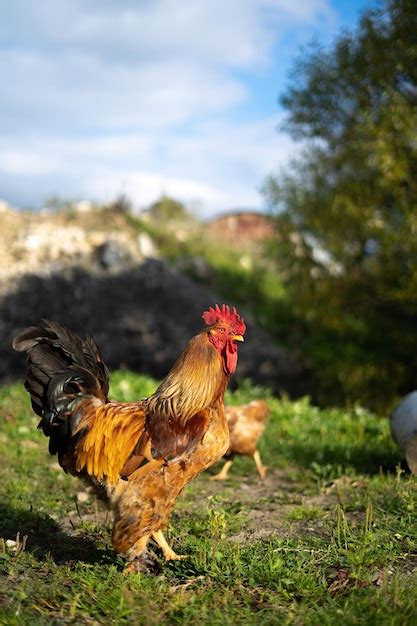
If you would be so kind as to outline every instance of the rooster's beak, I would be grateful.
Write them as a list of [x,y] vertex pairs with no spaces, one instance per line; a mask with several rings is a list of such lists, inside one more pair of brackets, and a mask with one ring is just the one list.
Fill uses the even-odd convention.
[[233,337],[232,335],[232,340],[237,341],[244,342],[244,339],[242,335],[234,335]]

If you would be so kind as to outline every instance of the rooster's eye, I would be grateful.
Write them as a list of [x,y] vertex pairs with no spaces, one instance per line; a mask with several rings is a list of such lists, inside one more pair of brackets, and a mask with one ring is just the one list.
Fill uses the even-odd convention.
[[219,328],[219,331],[222,333],[226,332],[225,331],[225,329],[223,328]]

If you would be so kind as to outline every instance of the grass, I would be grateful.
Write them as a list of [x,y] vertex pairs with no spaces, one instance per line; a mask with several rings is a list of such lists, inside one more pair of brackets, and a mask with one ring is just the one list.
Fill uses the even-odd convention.
[[[270,469],[265,483],[259,482],[251,459],[237,458],[226,483],[209,482],[207,472],[189,486],[176,504],[168,533],[175,549],[188,555],[188,560],[161,566],[158,575],[125,574],[123,560],[113,553],[110,542],[111,520],[102,506],[95,502],[82,483],[58,470],[55,458],[48,456],[46,440],[39,431],[22,384],[0,389],[0,451],[2,462],[0,513],[0,624],[33,624],[261,624],[414,624],[417,607],[417,480],[403,470],[386,421],[357,406],[347,410],[319,410],[304,399],[294,403],[268,396],[271,412],[267,429],[260,446],[262,458]],[[113,374],[111,396],[130,401],[152,393],[156,382],[127,372]],[[265,391],[246,382],[226,400],[236,404],[265,395]]]

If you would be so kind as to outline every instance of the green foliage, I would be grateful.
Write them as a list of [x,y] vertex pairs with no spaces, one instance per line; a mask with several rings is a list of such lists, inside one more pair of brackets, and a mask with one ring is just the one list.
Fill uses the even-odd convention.
[[[267,395],[271,413],[260,451],[270,470],[265,482],[258,481],[251,459],[236,458],[233,478],[223,485],[208,480],[206,472],[190,485],[176,504],[168,532],[175,549],[189,556],[185,561],[161,565],[160,575],[125,574],[123,561],[110,547],[111,520],[98,502],[76,503],[75,493],[86,486],[56,468],[56,459],[47,454],[47,441],[37,427],[26,392],[20,384],[0,389],[0,452],[3,463],[0,493],[0,624],[213,624],[306,624],[413,624],[417,607],[416,546],[417,481],[398,468],[399,455],[390,438],[388,422],[357,406],[348,411],[318,409],[305,398],[294,403]],[[110,396],[123,401],[132,401],[153,392],[157,382],[131,372],[114,372]],[[266,394],[246,381],[236,393],[228,393],[227,402],[241,403]]]
[[288,111],[287,127],[292,136],[304,140],[304,151],[292,165],[291,170],[269,180],[264,188],[271,203],[277,207],[276,223],[279,241],[273,250],[294,307],[294,339],[316,369],[321,400],[332,402],[341,398],[357,398],[374,407],[386,407],[399,395],[415,387],[417,364],[417,167],[417,4],[411,0],[388,0],[384,9],[365,12],[355,32],[341,35],[329,51],[313,46],[303,54],[296,67],[289,87],[282,100]]
[[68,213],[72,211],[73,205],[73,200],[61,198],[59,195],[54,195],[50,197],[45,201],[45,208],[50,211],[56,213]]
[[258,323],[269,330],[279,340],[286,338],[285,324],[290,314],[287,295],[276,269],[269,260],[269,252],[258,249],[256,253],[240,251],[214,240],[207,235],[204,223],[196,226],[183,241],[176,239],[164,229],[153,230],[151,234],[157,242],[162,255],[178,268],[197,282],[205,285],[223,297],[225,301],[250,311]]
[[154,221],[163,224],[187,221],[191,219],[191,215],[182,203],[166,195],[162,195],[159,200],[158,200],[151,205],[148,210],[149,214]]

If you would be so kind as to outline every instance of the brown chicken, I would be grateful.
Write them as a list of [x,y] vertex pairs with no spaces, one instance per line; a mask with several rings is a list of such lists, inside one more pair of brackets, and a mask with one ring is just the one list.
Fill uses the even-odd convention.
[[135,403],[117,403],[108,400],[108,372],[95,341],[89,337],[83,340],[71,331],[54,322],[44,320],[39,325],[26,328],[13,341],[13,349],[27,353],[28,369],[25,385],[31,396],[33,410],[42,417],[39,426],[49,438],[49,452],[56,455],[63,469],[90,482],[106,496],[114,513],[113,542],[114,549],[128,558],[130,571],[140,571],[149,557],[147,546],[149,539],[153,539],[161,549],[166,560],[182,558],[167,544],[163,532],[178,495],[192,479],[219,459],[229,447],[229,436],[223,399],[230,375],[235,371],[238,357],[236,341],[242,341],[246,329],[244,321],[233,307],[215,305],[202,314],[207,327],[191,339],[167,376],[152,396]]
[[239,406],[230,406],[226,407],[226,415],[230,436],[229,448],[224,456],[227,460],[219,473],[211,477],[212,480],[226,480],[235,455],[241,455],[250,456],[254,459],[259,476],[264,481],[267,469],[262,463],[259,452],[257,449],[257,443],[265,428],[265,420],[269,411],[267,402],[264,400],[254,400],[248,404]]

